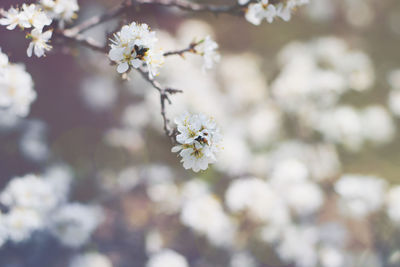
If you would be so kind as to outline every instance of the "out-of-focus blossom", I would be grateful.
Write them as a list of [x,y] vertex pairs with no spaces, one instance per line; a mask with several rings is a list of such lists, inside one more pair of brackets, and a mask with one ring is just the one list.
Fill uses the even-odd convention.
[[189,265],[186,259],[181,255],[173,250],[166,249],[152,255],[146,265],[146,267],[161,267],[165,266],[176,267],[188,267]]
[[217,43],[209,36],[207,36],[202,43],[199,48],[199,51],[202,55],[204,60],[203,69],[208,70],[208,69],[212,69],[215,65],[215,64],[219,62],[221,57],[217,50],[218,50],[219,47]]
[[207,194],[203,194],[203,195],[189,199],[183,203],[180,219],[183,224],[191,228],[197,232],[206,236],[211,243],[217,246],[230,246],[234,236],[235,230],[235,226],[224,212],[221,205],[213,195]]
[[400,186],[395,186],[391,188],[390,189],[386,197],[387,213],[390,219],[397,223],[400,222]]
[[361,218],[368,215],[373,212],[376,212],[383,204],[387,185],[386,181],[378,177],[348,174],[343,176],[335,183],[335,190],[339,197],[339,208],[346,214],[357,218]]
[[68,204],[60,208],[54,213],[52,215],[50,219],[49,224],[51,231],[63,245],[70,247],[79,247],[88,241],[92,233],[102,221],[102,212],[98,207],[81,205],[83,204],[74,203],[72,204]]
[[113,267],[113,266],[110,260],[104,255],[97,252],[88,252],[83,254],[77,255],[73,257],[69,265],[69,267]]
[[77,0],[40,0],[40,2],[39,2],[41,6],[45,11],[48,15],[50,17],[58,21],[61,28],[64,28],[64,24],[72,22],[72,20],[76,18],[77,16],[76,12],[80,11],[79,10],[79,6]]

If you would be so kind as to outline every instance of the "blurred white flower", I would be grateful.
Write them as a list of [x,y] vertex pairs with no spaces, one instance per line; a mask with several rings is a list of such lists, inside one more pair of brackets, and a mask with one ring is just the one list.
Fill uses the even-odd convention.
[[27,54],[30,58],[31,57],[33,52],[37,57],[41,57],[44,56],[46,51],[50,51],[52,48],[52,46],[46,43],[50,40],[50,39],[52,35],[52,30],[47,30],[49,31],[43,32],[36,28],[35,28],[27,36],[32,39],[32,40],[29,45],[27,50]]
[[30,209],[22,208],[18,207],[10,210],[7,214],[2,216],[2,220],[4,220],[4,225],[10,240],[17,243],[22,242],[28,239],[33,231],[37,230],[42,228],[44,223],[39,213],[34,210]]
[[400,222],[400,186],[396,186],[392,187],[387,194],[386,199],[386,203],[387,207],[386,210],[388,215],[391,220],[397,223]]
[[181,255],[173,250],[166,249],[161,251],[150,256],[150,258],[146,265],[146,267],[162,267],[166,266],[171,267],[188,267],[189,265],[186,259]]
[[290,216],[286,207],[279,196],[271,187],[268,183],[260,179],[250,177],[236,180],[231,183],[228,188],[225,195],[225,202],[229,209],[233,212],[247,211],[249,215],[253,220],[275,224],[287,224],[290,220]]
[[366,108],[362,111],[362,120],[363,132],[366,139],[377,144],[382,144],[390,142],[394,138],[395,132],[395,126],[394,122],[392,118],[385,108],[381,106],[375,105],[374,106],[370,106]]
[[27,175],[22,177],[16,177],[11,180],[3,191],[0,195],[0,200],[2,204],[11,207],[18,207],[27,209],[31,209],[41,213],[46,213],[53,209],[58,203],[58,197],[54,191],[52,186],[49,184],[42,178],[32,174]]
[[218,51],[219,46],[218,45],[210,36],[207,36],[201,44],[198,50],[199,50],[200,54],[202,54],[204,62],[203,67],[203,69],[207,70],[212,69],[215,65],[215,64],[219,62],[221,57]]
[[24,65],[14,64],[9,64],[0,70],[0,107],[6,110],[7,112],[23,117],[27,116],[29,112],[31,103],[36,99],[36,93],[33,88],[33,82],[30,74],[26,72]]
[[235,226],[224,212],[221,205],[213,195],[206,194],[186,200],[183,204],[180,219],[183,225],[185,225],[193,229],[197,232],[206,236],[211,243],[217,246],[229,246],[233,240],[235,230]]
[[40,0],[40,4],[48,15],[53,19],[59,21],[59,25],[61,28],[65,28],[64,27],[65,22],[69,23],[70,22],[77,17],[77,16],[76,12],[79,11],[79,6],[77,0]]
[[97,207],[84,205],[77,203],[68,204],[60,208],[55,212],[52,215],[49,222],[49,226],[51,231],[59,240],[63,245],[70,247],[79,247],[88,241],[92,233],[102,221],[103,217],[101,210]]
[[352,216],[357,218],[361,218],[368,215],[373,212],[377,211],[383,204],[387,185],[386,181],[378,177],[372,176],[368,176],[349,174],[345,174],[335,183],[334,187],[336,192],[340,197],[338,201],[339,207],[346,215]]
[[277,252],[281,259],[287,262],[293,262],[296,266],[301,267],[312,267],[317,266],[318,259],[317,250],[318,235],[316,230],[312,227],[294,226],[289,227],[285,228],[280,241],[277,247]]
[[202,114],[189,115],[189,113],[185,113],[176,119],[177,129],[179,133],[176,138],[178,145],[172,148],[172,152],[181,152],[178,154],[182,157],[183,167],[186,169],[191,169],[196,172],[207,169],[209,164],[216,162],[216,154],[220,149],[219,144],[221,140],[221,136],[214,120]]
[[20,12],[21,11],[17,8],[11,7],[8,11],[4,11],[1,15],[4,17],[0,19],[0,25],[7,26],[6,28],[9,30],[14,30],[16,26],[18,26],[22,28],[28,28],[31,26],[24,14]]
[[69,265],[69,267],[113,267],[113,266],[110,260],[104,255],[97,252],[88,252],[83,254],[77,255],[73,257]]
[[118,91],[114,83],[111,78],[103,76],[97,75],[91,77],[87,79],[82,83],[81,94],[84,101],[88,106],[90,108],[94,111],[98,112],[110,109],[116,101],[118,96]]
[[131,24],[123,26],[120,31],[114,34],[114,40],[111,40],[111,48],[109,52],[109,58],[117,64],[117,69],[118,73],[125,73],[131,68],[139,68],[145,65],[147,69],[149,77],[151,78],[158,74],[158,70],[164,62],[163,52],[155,47],[158,40],[156,37],[155,32],[151,31],[147,24],[139,24],[132,22]]
[[240,253],[235,253],[231,258],[230,263],[230,267],[256,267],[257,265],[255,260],[252,256],[252,255],[246,252],[238,252]]

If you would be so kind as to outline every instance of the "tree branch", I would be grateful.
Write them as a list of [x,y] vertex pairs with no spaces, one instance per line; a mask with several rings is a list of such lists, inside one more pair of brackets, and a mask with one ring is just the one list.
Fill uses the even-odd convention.
[[[174,131],[168,127],[169,120],[166,115],[165,106],[166,108],[166,102],[171,105],[170,95],[183,92],[184,91],[176,89],[170,88],[165,88],[158,82],[152,78],[150,78],[147,72],[141,69],[134,69],[139,72],[144,79],[151,84],[153,88],[154,88],[159,92],[160,98],[161,110],[161,114],[163,121],[163,128],[167,136],[173,141],[173,135]],[[107,53],[108,51],[107,47],[102,46],[92,39],[86,38],[82,35],[70,36],[65,35],[63,32],[56,32],[54,36],[55,40],[59,40],[77,44],[84,46],[98,52]]]
[[186,54],[187,52],[192,53],[197,53],[196,49],[194,49],[204,41],[202,40],[198,42],[194,42],[190,43],[188,47],[184,49],[172,51],[166,52],[162,55],[167,56],[176,55],[183,56],[185,52]]

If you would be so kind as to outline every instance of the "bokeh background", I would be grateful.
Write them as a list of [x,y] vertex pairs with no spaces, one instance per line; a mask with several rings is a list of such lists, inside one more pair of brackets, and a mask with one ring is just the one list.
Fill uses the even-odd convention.
[[[336,206],[338,197],[333,185],[343,174],[375,175],[386,181],[388,185],[400,184],[400,136],[396,129],[399,123],[395,109],[389,105],[391,93],[400,82],[393,71],[400,68],[400,2],[393,0],[311,0],[310,4],[296,9],[289,23],[279,20],[254,26],[241,17],[227,15],[197,14],[156,6],[146,6],[84,33],[105,44],[109,35],[122,25],[134,21],[146,23],[155,31],[165,51],[185,48],[192,40],[211,35],[220,46],[221,61],[214,70],[204,72],[201,67],[201,58],[195,55],[168,58],[159,78],[162,83],[184,90],[183,95],[172,96],[172,105],[167,107],[170,119],[186,110],[213,115],[220,126],[226,141],[218,163],[206,171],[198,173],[183,169],[176,154],[170,152],[172,144],[163,133],[157,92],[133,72],[128,81],[121,79],[104,55],[73,45],[53,43],[53,50],[44,58],[26,57],[27,41],[23,33],[0,28],[0,47],[12,62],[25,64],[34,81],[38,96],[28,117],[9,124],[6,118],[1,119],[0,187],[4,188],[12,178],[30,173],[42,174],[52,166],[64,166],[73,178],[69,200],[101,205],[104,218],[86,245],[73,248],[65,247],[44,230],[33,233],[30,239],[21,244],[8,244],[0,249],[0,267],[69,266],[71,258],[80,253],[95,251],[107,256],[114,266],[145,266],[152,254],[164,248],[172,249],[185,256],[190,266],[229,266],[236,267],[269,266],[400,266],[398,251],[398,228],[386,217],[384,207],[358,219],[343,217]],[[308,215],[293,214],[292,224],[297,226],[332,227],[345,236],[338,246],[343,263],[336,265],[337,253],[323,263],[320,243],[310,252],[299,249],[310,239],[293,238],[287,248],[276,253],[275,242],[269,243],[259,239],[265,223],[252,219],[247,212],[235,213],[226,201],[226,191],[235,180],[255,176],[267,181],[271,177],[282,153],[304,161],[316,143],[327,154],[313,154],[312,164],[326,171],[320,181],[313,180],[323,192],[324,201]],[[368,88],[358,90],[345,87],[334,104],[320,104],[330,97],[330,87],[321,82],[323,88],[310,101],[320,108],[290,112],[286,102],[280,99],[278,79],[286,79],[290,83],[305,82],[283,71],[289,64],[291,56],[303,53],[301,49],[288,52],[288,59],[282,59],[283,49],[294,43],[304,45],[310,52],[321,38],[331,38],[345,45],[345,50],[363,53],[369,60],[356,71],[366,71]],[[215,230],[183,222],[182,214],[192,194],[184,185],[194,181],[204,184],[236,226],[232,241],[222,240],[230,234],[218,230],[229,228],[230,223]],[[372,124],[369,130],[384,134],[367,141],[368,133],[346,132],[356,122],[336,123],[332,117],[322,118],[327,126],[314,117],[318,114],[342,104],[360,110],[370,105],[380,105],[389,115],[377,121],[390,121],[382,124],[371,119],[363,124]],[[77,23],[117,5],[121,1],[79,0],[80,10]],[[194,213],[205,220],[216,221],[219,214],[205,208],[204,215],[199,211]],[[11,5],[20,5],[26,1],[1,0],[0,7],[7,9]],[[297,64],[299,76],[309,75],[308,87],[316,78]],[[344,133],[332,138],[327,133],[341,127]],[[300,106],[305,103],[299,92],[293,99]],[[262,206],[264,212],[276,213],[276,206],[272,210]],[[319,258],[316,263],[302,259],[302,254],[306,259]],[[319,233],[334,233],[329,227]],[[346,60],[346,51],[337,61]],[[215,3],[233,3],[229,1],[211,1]],[[277,194],[291,194],[278,189]],[[292,164],[282,168],[289,172]],[[276,152],[285,145],[285,152]]]

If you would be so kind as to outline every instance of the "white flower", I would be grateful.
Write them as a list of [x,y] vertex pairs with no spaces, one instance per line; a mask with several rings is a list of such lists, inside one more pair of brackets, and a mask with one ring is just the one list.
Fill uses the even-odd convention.
[[23,177],[17,177],[12,179],[2,193],[1,192],[0,199],[1,203],[7,206],[11,207],[15,206],[35,210],[42,213],[47,212],[54,208],[56,206],[58,198],[57,193],[53,191],[53,187],[49,184],[43,179],[33,174],[30,174]]
[[52,30],[49,30],[45,32],[44,33],[39,30],[36,28],[32,30],[32,32],[27,36],[33,39],[32,40],[28,47],[27,52],[27,56],[31,57],[34,50],[34,54],[38,57],[40,57],[44,55],[46,50],[47,51],[51,50],[52,46],[51,46],[47,43],[51,37],[52,35]]
[[393,120],[388,111],[383,107],[378,105],[374,105],[367,108],[363,110],[362,115],[362,121],[364,137],[369,140],[377,144],[382,144],[390,142],[393,138],[395,134],[395,125]]
[[92,233],[100,223],[102,219],[102,213],[100,209],[96,207],[73,203],[74,204],[69,204],[62,207],[54,213],[50,219],[50,227],[51,231],[59,240],[64,245],[70,247],[79,247],[88,241]]
[[51,24],[52,20],[48,17],[46,13],[42,11],[39,7],[34,4],[30,4],[30,5],[23,4],[22,9],[20,16],[22,17],[22,26],[28,28],[33,27],[41,32],[44,26],[47,26]]
[[340,197],[339,202],[339,206],[345,214],[355,217],[363,217],[368,215],[372,212],[376,211],[382,206],[387,185],[386,181],[380,178],[372,176],[354,175],[350,174],[348,175],[344,175],[338,180],[334,186],[336,192]]
[[182,224],[191,228],[197,232],[206,236],[211,243],[217,246],[226,246],[231,244],[235,230],[235,226],[224,212],[222,206],[214,196],[210,194],[206,194],[197,196],[187,200],[183,204],[182,211],[180,217]]
[[147,24],[138,24],[134,22],[130,24],[123,26],[121,30],[114,35],[114,40],[112,40],[111,48],[109,52],[109,58],[117,63],[117,69],[118,73],[125,73],[131,68],[139,68],[143,66],[146,66],[150,79],[158,74],[158,70],[164,62],[164,57],[161,50],[154,48],[158,40],[155,35],[155,32],[151,31]]
[[225,203],[232,212],[240,212],[247,211],[247,213],[254,221],[268,222],[274,224],[286,224],[289,220],[289,214],[285,204],[281,200],[268,183],[258,178],[247,178],[243,179],[238,179],[231,183],[225,195]]
[[274,5],[273,4],[269,4],[269,0],[261,0],[260,2],[251,4],[249,5],[245,15],[246,20],[255,25],[260,25],[263,19],[266,19],[270,24],[276,16],[277,15],[277,11]]
[[34,210],[22,208],[13,208],[10,212],[3,216],[4,224],[6,228],[8,233],[9,239],[15,242],[21,242],[29,238],[32,232],[39,229],[43,226],[43,222],[40,215],[36,212]]
[[215,163],[216,159],[216,154],[219,150],[219,143],[221,140],[221,136],[214,120],[202,114],[198,114],[192,115],[185,113],[175,120],[179,134],[177,135],[176,140],[180,144],[172,148],[172,152],[179,152],[185,169],[192,169],[196,172],[207,169],[209,163]]
[[13,7],[11,7],[8,11],[4,11],[1,15],[4,17],[0,19],[0,25],[4,25],[2,26],[8,25],[6,28],[9,30],[13,30],[17,26],[24,28],[24,27],[28,28],[31,26],[24,14],[19,11],[20,10]]
[[167,249],[166,249],[152,255],[146,265],[146,267],[162,267],[166,266],[171,267],[188,267],[189,265],[186,259],[181,255],[174,251]]
[[69,267],[111,267],[113,266],[110,260],[105,256],[99,253],[95,252],[89,252],[87,253],[78,255],[74,257],[70,263]]
[[387,211],[387,213],[390,219],[395,222],[398,223],[400,222],[400,186],[396,186],[392,187],[389,191],[386,197]]
[[221,57],[217,50],[218,50],[218,44],[213,40],[212,40],[210,36],[207,36],[204,40],[202,44],[201,49],[200,51],[203,56],[204,61],[203,68],[204,69],[212,69],[215,65],[215,64],[219,62]]
[[33,88],[33,82],[30,74],[25,71],[25,67],[22,65],[13,64],[9,64],[0,70],[0,108],[5,109],[10,113],[20,116],[26,116],[29,112],[30,106],[32,102],[36,99],[36,93]]
[[65,22],[70,22],[77,17],[76,12],[79,11],[79,6],[77,0],[40,0],[41,5],[49,16],[53,19],[59,21],[59,26],[64,29],[64,26]]

